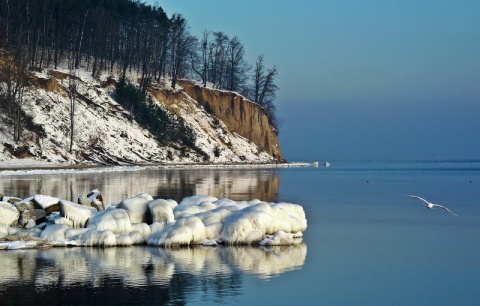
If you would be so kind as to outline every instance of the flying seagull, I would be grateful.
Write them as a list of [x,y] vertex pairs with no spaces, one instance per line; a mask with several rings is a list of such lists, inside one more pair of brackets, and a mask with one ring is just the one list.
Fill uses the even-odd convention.
[[413,195],[404,195],[406,196],[413,197],[411,198],[416,198],[424,202],[427,208],[430,209],[437,207],[439,207],[447,211],[456,216],[457,216],[456,214],[449,209],[444,206],[437,204],[432,203],[420,197]]

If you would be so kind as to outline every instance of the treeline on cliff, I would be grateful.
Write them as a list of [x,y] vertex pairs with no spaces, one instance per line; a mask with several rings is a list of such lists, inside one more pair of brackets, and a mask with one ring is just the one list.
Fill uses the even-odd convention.
[[[222,32],[204,32],[201,38],[195,37],[190,31],[187,20],[182,15],[174,14],[170,18],[160,6],[154,6],[132,0],[0,0],[0,63],[2,71],[10,69],[12,73],[17,73],[21,70],[56,67],[61,63],[67,61],[70,69],[85,67],[95,77],[102,71],[117,71],[123,80],[127,72],[137,73],[140,77],[139,89],[145,93],[152,82],[159,82],[166,79],[171,80],[171,85],[174,89],[179,78],[193,78],[200,79],[205,87],[209,83],[215,88],[236,91],[265,107],[273,127],[278,128],[274,102],[278,88],[276,84],[277,70],[275,66],[269,69],[264,66],[263,54],[259,56],[255,64],[251,66],[246,60],[245,48],[238,36],[230,37]],[[10,100],[15,101],[17,93],[3,86],[1,90],[3,106],[8,105]],[[12,86],[23,82],[13,80],[3,72],[0,76],[0,83],[13,82]],[[15,68],[6,66],[12,62]]]

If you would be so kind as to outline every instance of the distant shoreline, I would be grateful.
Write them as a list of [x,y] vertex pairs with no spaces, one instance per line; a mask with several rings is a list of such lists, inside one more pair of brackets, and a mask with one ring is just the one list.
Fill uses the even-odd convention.
[[61,164],[57,163],[39,162],[30,160],[17,163],[9,161],[6,163],[2,161],[0,163],[0,175],[4,172],[9,172],[26,172],[45,171],[60,172],[64,171],[71,172],[77,172],[101,170],[114,172],[119,171],[135,171],[147,169],[177,169],[200,168],[269,168],[307,167],[313,165],[310,163],[299,162],[285,163],[230,163],[226,164],[222,163],[217,164],[213,163],[174,163],[170,164],[156,163],[145,163],[118,165],[84,164]]

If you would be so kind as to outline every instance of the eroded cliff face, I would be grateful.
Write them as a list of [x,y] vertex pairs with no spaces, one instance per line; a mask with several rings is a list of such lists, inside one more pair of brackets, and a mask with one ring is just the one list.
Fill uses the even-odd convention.
[[257,104],[248,100],[242,96],[234,92],[215,90],[201,87],[188,80],[181,80],[177,83],[184,88],[185,93],[200,104],[209,112],[223,121],[230,131],[248,139],[257,145],[259,149],[266,152],[278,161],[284,161],[284,157],[280,145],[277,132],[270,124],[265,110]]
[[[0,112],[0,164],[26,158],[47,163],[64,164],[171,164],[190,164],[201,163],[224,164],[263,164],[284,161],[276,133],[269,123],[264,110],[256,104],[247,100],[235,93],[202,88],[185,81],[181,82],[182,89],[175,90],[164,84],[154,84],[150,89],[152,100],[182,123],[192,135],[193,144],[187,144],[180,141],[160,142],[147,129],[136,122],[130,111],[123,108],[115,99],[114,93],[116,81],[109,73],[95,80],[88,71],[81,69],[77,70],[75,75],[69,75],[67,69],[37,71],[32,73],[29,78],[30,84],[25,93],[22,107],[27,123],[20,142],[15,142],[7,122],[7,115]],[[70,146],[71,127],[69,126],[71,105],[68,93],[69,79],[75,79],[77,86],[75,108],[74,142],[71,151]],[[134,82],[136,76],[131,76],[130,80]]]

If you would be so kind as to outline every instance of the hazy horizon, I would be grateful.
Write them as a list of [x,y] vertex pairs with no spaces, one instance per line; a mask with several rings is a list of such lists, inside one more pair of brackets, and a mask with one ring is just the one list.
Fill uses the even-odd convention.
[[259,54],[264,54],[267,66],[276,65],[279,71],[278,84],[280,88],[276,103],[279,117],[285,122],[280,131],[280,141],[287,160],[362,159],[432,160],[437,159],[480,159],[480,56],[480,2],[468,1],[346,1],[276,1],[272,0],[231,2],[216,0],[202,2],[183,0],[146,1],[160,5],[170,15],[180,12],[188,21],[193,33],[198,36],[205,30],[222,31],[231,37],[238,36],[245,45],[248,62],[252,65]]

